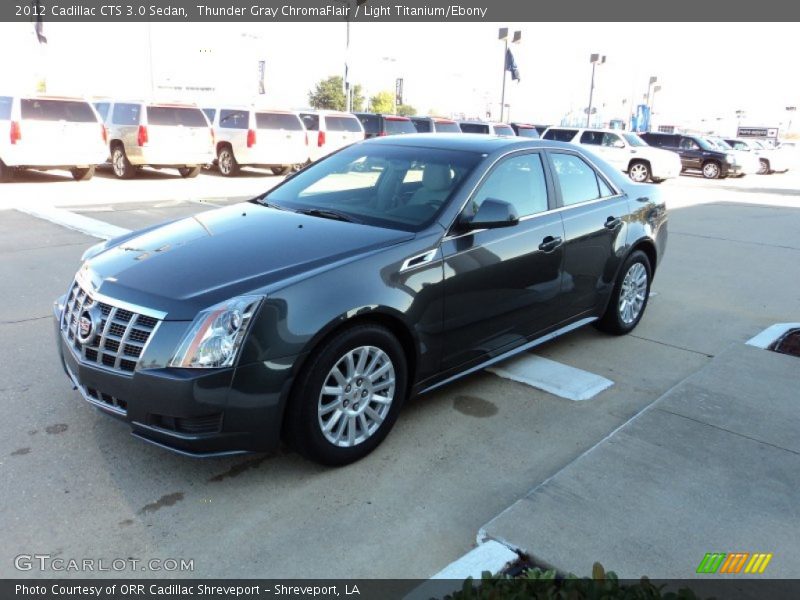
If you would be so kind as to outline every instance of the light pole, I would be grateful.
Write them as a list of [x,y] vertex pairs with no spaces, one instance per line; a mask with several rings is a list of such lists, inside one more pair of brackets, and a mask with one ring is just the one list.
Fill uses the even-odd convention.
[[[743,109],[735,110],[735,114],[737,118],[737,129],[741,126],[741,119],[745,117],[746,113]],[[738,135],[738,131],[737,130],[737,135]]]
[[796,106],[788,106],[784,108],[789,116],[786,131],[788,133],[790,132],[792,123],[792,113],[796,112],[797,108]]
[[593,95],[595,78],[595,70],[597,65],[604,64],[606,61],[606,56],[598,54],[590,54],[590,62],[592,65],[592,72],[591,77],[589,101],[587,112],[586,128],[590,127],[590,123],[592,112]]
[[657,76],[650,76],[648,85],[647,89],[646,100],[646,104],[649,108],[650,104],[650,95],[652,86],[658,81],[658,80]]
[[662,89],[660,85],[655,85],[652,90],[652,97],[650,101],[650,111],[651,121],[654,114],[654,109],[655,99],[656,93],[660,91]]
[[[499,29],[498,39],[504,42],[503,61],[503,74],[501,98],[500,109],[501,107],[500,122],[504,121],[505,96],[508,65],[508,40],[509,30],[507,27]],[[519,43],[521,40],[521,31],[518,30],[513,33],[512,43]]]

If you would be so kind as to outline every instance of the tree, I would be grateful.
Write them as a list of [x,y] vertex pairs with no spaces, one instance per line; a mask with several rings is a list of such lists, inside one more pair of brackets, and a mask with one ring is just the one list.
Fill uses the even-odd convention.
[[382,113],[393,114],[395,109],[395,96],[393,92],[389,91],[381,91],[370,99],[370,111],[376,113]]
[[396,107],[396,114],[402,116],[413,116],[417,114],[416,110],[413,106],[406,104],[401,104]]
[[[316,84],[315,88],[308,93],[309,103],[313,108],[318,109],[338,110],[343,111],[346,107],[345,95],[343,88],[343,78],[340,76],[331,76],[322,80]],[[364,102],[362,87],[359,85],[353,85],[353,105],[352,109],[356,111],[362,110]]]

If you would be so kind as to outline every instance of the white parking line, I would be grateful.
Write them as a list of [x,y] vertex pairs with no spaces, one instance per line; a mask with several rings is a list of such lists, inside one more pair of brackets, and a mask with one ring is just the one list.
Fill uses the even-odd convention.
[[581,401],[590,399],[611,386],[614,382],[601,376],[554,361],[542,357],[531,355],[524,355],[519,357],[489,368],[485,370],[502,377],[526,384],[564,398],[575,401]]
[[54,207],[44,206],[17,206],[16,210],[24,213],[85,234],[102,239],[109,239],[130,233],[131,230],[126,229],[95,219]]

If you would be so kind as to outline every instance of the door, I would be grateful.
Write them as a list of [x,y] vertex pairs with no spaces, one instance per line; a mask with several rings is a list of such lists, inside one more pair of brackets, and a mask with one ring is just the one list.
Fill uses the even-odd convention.
[[560,213],[551,211],[553,194],[551,184],[546,178],[542,154],[534,152],[517,154],[504,159],[495,166],[467,203],[464,215],[473,215],[487,197],[512,203],[520,217],[519,223],[510,227],[459,233],[457,229],[443,241],[445,288],[443,370],[459,367],[466,368],[487,358],[522,344],[552,323],[559,301],[561,268],[564,255],[564,232]]
[[703,162],[703,151],[697,142],[690,138],[681,136],[679,144],[679,150],[684,168],[688,168],[692,169],[701,170]]
[[610,293],[626,247],[627,225],[629,206],[627,196],[620,194],[587,158],[568,151],[549,152],[554,174],[565,234],[564,263],[561,287],[560,318],[564,320],[589,312],[596,312],[603,306]]
[[625,153],[625,145],[619,135],[600,131],[587,130],[582,133],[579,139],[580,144],[586,146],[594,153],[604,160],[608,162],[618,169],[622,171],[627,169],[627,156]]

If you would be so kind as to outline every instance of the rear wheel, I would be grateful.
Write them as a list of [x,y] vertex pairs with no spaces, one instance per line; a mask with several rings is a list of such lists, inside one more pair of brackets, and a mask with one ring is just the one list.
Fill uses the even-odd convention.
[[196,166],[188,166],[177,169],[182,178],[194,178],[198,176],[201,171],[201,166],[194,165]]
[[612,295],[605,313],[597,323],[597,327],[606,332],[616,335],[624,335],[633,330],[641,319],[646,308],[649,297],[652,274],[652,268],[646,253],[637,250],[630,255],[623,265],[612,292]]
[[11,182],[13,179],[14,174],[13,169],[9,168],[1,159],[0,162],[0,183],[4,183]]
[[290,444],[306,457],[326,465],[343,465],[359,460],[371,452],[383,441],[395,422],[406,393],[407,379],[407,364],[403,348],[391,332],[381,326],[368,324],[356,326],[340,332],[315,351],[297,382],[287,411],[285,432]]
[[769,161],[763,158],[759,158],[759,167],[758,174],[770,174],[770,166]]
[[219,149],[217,163],[220,174],[226,177],[234,176],[238,174],[240,167],[234,155],[232,148],[228,146],[224,146]]
[[91,180],[95,173],[95,166],[91,166],[84,168],[74,168],[70,171],[72,176],[75,181],[86,181]]
[[649,179],[651,175],[649,167],[646,162],[636,161],[630,164],[628,174],[630,179],[638,183],[644,183]]
[[121,179],[132,179],[136,174],[137,170],[129,161],[125,153],[124,148],[120,145],[116,145],[112,151],[112,166],[115,176]]
[[709,161],[703,164],[702,171],[703,177],[709,179],[716,179],[720,178],[721,170],[719,164],[713,161]]
[[286,165],[288,166],[272,167],[271,170],[274,175],[286,175],[293,169],[293,165]]

